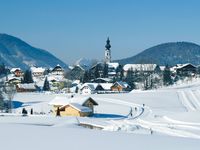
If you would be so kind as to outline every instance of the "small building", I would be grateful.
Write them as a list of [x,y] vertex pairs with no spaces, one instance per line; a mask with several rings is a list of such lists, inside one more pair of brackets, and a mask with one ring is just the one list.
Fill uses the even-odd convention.
[[111,87],[111,91],[116,91],[120,92],[125,91],[129,91],[130,90],[130,86],[125,82],[119,81],[120,82],[115,82]]
[[76,103],[69,103],[69,104],[64,106],[59,109],[61,117],[62,116],[77,116],[82,117],[91,116],[93,114],[91,109],[88,107],[86,107]]
[[17,92],[33,92],[37,91],[37,85],[36,87],[35,83],[29,83],[27,84],[17,84],[16,87]]
[[94,106],[97,106],[98,104],[95,100],[90,97],[72,97],[68,98],[64,97],[56,97],[48,104],[53,105],[54,113],[56,116],[58,109],[60,112],[60,116],[78,116],[82,117],[89,116],[93,115],[94,111]]
[[59,75],[64,76],[64,70],[59,64],[54,68],[53,69],[51,72],[52,75]]
[[93,83],[84,83],[81,87],[80,89],[81,93],[81,94],[86,95],[94,94],[95,93],[95,89],[97,84]]
[[10,71],[11,73],[15,75],[15,77],[22,77],[23,75],[23,71],[19,68],[12,68]]

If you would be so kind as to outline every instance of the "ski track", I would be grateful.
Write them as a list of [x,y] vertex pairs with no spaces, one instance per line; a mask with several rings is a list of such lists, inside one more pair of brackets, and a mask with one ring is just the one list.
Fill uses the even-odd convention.
[[184,106],[186,107],[188,111],[195,111],[196,109],[196,108],[193,103],[189,100],[187,95],[186,95],[185,91],[178,91],[178,94],[181,101]]
[[[183,124],[185,123],[180,124],[180,122],[176,121],[175,119],[173,123],[172,120],[168,120],[166,119],[167,122],[156,122],[144,120],[147,116],[151,115],[151,111],[149,107],[143,107],[140,105],[128,102],[122,101],[124,100],[106,98],[104,99],[98,99],[98,100],[112,103],[119,104],[131,107],[135,107],[139,108],[140,112],[138,110],[136,115],[132,117],[115,120],[110,120],[106,122],[110,125],[104,126],[105,131],[106,130],[117,131],[121,130],[122,131],[135,132],[133,131],[138,130],[138,127],[152,131],[156,133],[167,134],[167,135],[183,137],[187,137],[200,139],[200,135],[193,133],[196,131],[200,131],[200,127],[194,126],[194,124]],[[193,91],[191,90],[187,91],[181,90],[182,91],[177,91],[177,92],[179,99],[182,103],[187,109],[189,111],[193,111],[200,110],[200,103],[198,100],[198,96],[194,93],[197,91]],[[197,94],[200,94],[200,90],[199,93]]]

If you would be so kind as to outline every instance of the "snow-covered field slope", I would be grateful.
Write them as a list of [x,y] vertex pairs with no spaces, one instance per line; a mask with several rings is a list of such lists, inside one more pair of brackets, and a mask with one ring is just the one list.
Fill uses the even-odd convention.
[[[60,94],[28,93],[18,93],[14,99],[14,103],[16,103],[14,111],[15,115],[1,114],[4,116],[0,116],[0,130],[1,134],[0,139],[3,143],[3,148],[7,150],[16,149],[38,149],[40,150],[47,149],[51,150],[64,147],[72,149],[134,149],[161,149],[165,150],[172,149],[176,150],[179,149],[199,149],[200,145],[200,81],[196,81],[191,83],[179,85],[171,87],[148,91],[132,91],[131,93],[123,94],[98,94],[90,95],[100,104],[95,109],[95,113],[94,117],[85,117],[81,118],[71,117],[54,117],[51,112],[52,107],[47,104],[58,95],[61,96],[68,97],[71,95]],[[19,114],[24,106],[28,111],[32,108],[37,115],[23,117]],[[104,130],[90,129],[78,126],[79,123],[90,125],[94,127],[102,128]]]

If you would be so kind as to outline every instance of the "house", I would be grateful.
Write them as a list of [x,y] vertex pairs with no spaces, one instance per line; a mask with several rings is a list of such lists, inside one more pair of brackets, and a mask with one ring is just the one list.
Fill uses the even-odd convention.
[[80,65],[76,65],[76,66],[71,69],[71,70],[67,75],[68,78],[72,80],[81,80],[83,77],[85,72],[84,67],[83,69]]
[[81,94],[85,95],[94,94],[95,93],[95,89],[97,84],[93,83],[84,83],[80,88]]
[[108,78],[112,78],[111,79],[115,77],[116,77],[117,73],[117,68],[119,67],[119,63],[108,63]]
[[52,105],[54,110],[54,114],[56,114],[58,110],[60,111],[60,115],[63,116],[78,116],[82,117],[89,116],[93,115],[94,111],[94,106],[97,106],[98,104],[95,100],[90,97],[68,97],[70,98],[64,97],[56,97],[51,101],[50,101],[49,105]]
[[130,86],[125,82],[119,81],[120,82],[115,82],[111,87],[111,91],[116,91],[120,92],[125,91],[129,91],[130,90]]
[[35,77],[39,77],[44,76],[45,68],[39,67],[31,67],[30,69],[32,73],[32,76]]
[[92,76],[91,77],[92,79],[99,78],[103,77],[104,76],[104,72],[105,64],[100,62],[98,62],[98,63],[94,65],[90,68],[90,72]]
[[151,73],[157,72],[159,69],[158,67],[160,67],[156,64],[126,64],[126,66],[125,64],[123,68],[124,72],[124,76],[126,76],[128,71],[130,70],[134,72],[138,72]]
[[10,71],[11,73],[15,75],[15,77],[22,77],[23,75],[23,71],[19,68],[12,68]]
[[29,83],[27,84],[17,84],[16,87],[17,92],[33,92],[37,90],[37,85],[36,87],[35,83]]
[[193,75],[197,73],[197,67],[195,65],[188,63],[186,64],[178,64],[170,69],[172,72],[177,74],[178,75],[185,76],[189,76]]
[[58,64],[56,67],[55,66],[51,72],[52,75],[59,75],[64,76],[64,69]]

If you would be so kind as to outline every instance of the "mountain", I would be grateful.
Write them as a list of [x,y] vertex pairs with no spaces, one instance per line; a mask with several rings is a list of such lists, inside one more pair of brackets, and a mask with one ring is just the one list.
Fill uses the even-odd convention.
[[6,34],[0,34],[0,61],[1,65],[3,62],[6,66],[13,67],[21,67],[19,68],[26,69],[30,67],[28,66],[35,66],[50,67],[54,67],[58,64],[60,64],[62,67],[67,68],[68,67],[65,63],[54,56],[50,53],[45,50],[33,47],[20,39]]
[[93,59],[80,58],[80,59],[75,62],[74,66],[80,66],[85,70],[89,70],[92,66],[98,62],[97,60]]
[[195,65],[199,65],[200,63],[200,46],[196,44],[188,42],[169,42],[171,43],[166,43],[155,46],[145,50],[142,52],[132,57],[127,58],[119,60],[116,61],[122,64],[135,63],[153,63],[161,65],[167,65],[165,64],[171,65],[189,63],[191,63]]

